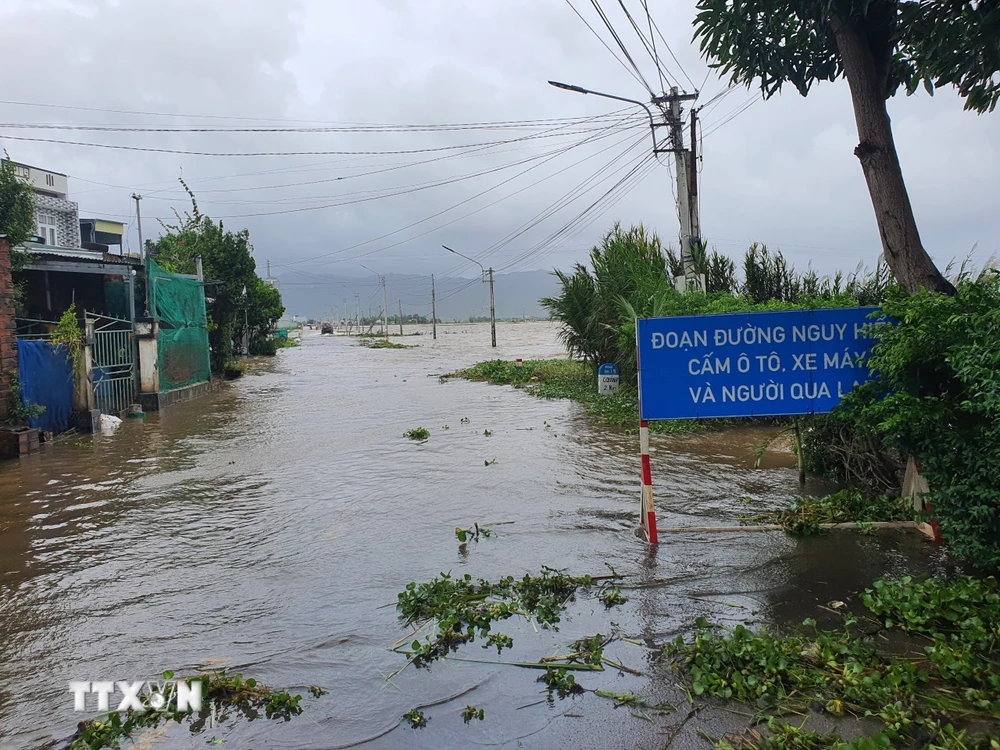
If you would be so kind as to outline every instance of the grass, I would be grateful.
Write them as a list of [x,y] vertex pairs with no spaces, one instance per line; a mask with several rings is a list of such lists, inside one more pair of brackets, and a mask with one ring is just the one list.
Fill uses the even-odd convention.
[[[601,417],[617,427],[634,430],[638,421],[638,398],[636,390],[623,386],[614,395],[601,395],[597,393],[596,375],[590,367],[578,360],[526,360],[519,371],[513,362],[494,360],[479,363],[469,368],[444,375],[443,379],[458,378],[489,383],[495,385],[510,385],[545,399],[568,399],[582,404],[588,413]],[[650,431],[659,433],[689,432],[727,423],[716,419],[712,425],[696,421],[679,421],[650,422]]]
[[412,428],[404,432],[403,436],[414,441],[426,441],[430,435],[429,431],[425,428],[421,427]]

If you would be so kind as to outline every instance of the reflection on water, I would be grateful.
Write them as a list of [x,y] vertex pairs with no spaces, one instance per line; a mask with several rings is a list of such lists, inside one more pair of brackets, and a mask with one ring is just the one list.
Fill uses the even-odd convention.
[[[436,376],[483,359],[562,356],[551,324],[501,324],[496,351],[490,348],[488,326],[443,326],[436,342],[428,335],[406,339],[416,350],[369,350],[344,337],[307,335],[304,345],[261,365],[259,371],[209,396],[124,425],[116,435],[68,439],[21,461],[0,463],[0,748],[46,747],[70,735],[82,715],[73,713],[68,681],[151,678],[162,671],[224,665],[284,688],[323,685],[331,694],[305,703],[308,714],[288,724],[238,722],[215,731],[231,747],[341,748],[370,739],[372,747],[619,746],[653,731],[605,706],[586,706],[591,721],[574,720],[570,705],[519,707],[537,700],[538,686],[518,670],[449,661],[419,673],[411,667],[389,683],[384,677],[402,666],[401,657],[384,649],[401,635],[391,604],[404,585],[449,570],[489,578],[552,566],[597,575],[611,567],[629,575],[629,603],[612,617],[625,634],[660,643],[702,616],[729,623],[752,617],[788,622],[815,615],[816,604],[846,596],[882,571],[921,569],[934,563],[926,547],[910,535],[865,537],[843,534],[799,542],[779,534],[673,535],[654,552],[633,535],[639,503],[637,438],[609,428],[569,402],[540,400],[514,390],[461,381],[439,382]],[[751,448],[768,434],[758,429],[653,438],[654,484],[661,527],[731,523],[743,512],[783,504],[799,490],[791,457],[774,454],[769,469],[754,471]],[[524,633],[525,657],[539,658],[537,637],[564,644],[608,625],[608,615],[582,601],[557,633]],[[499,536],[459,552],[452,529],[478,522],[503,524]],[[203,748],[207,737],[176,726],[146,739],[155,747]],[[439,705],[431,726],[420,734],[398,726],[399,715],[416,705]],[[489,719],[466,728],[457,718],[471,690]],[[424,426],[432,435],[423,445],[402,438],[404,430]],[[631,689],[660,689],[659,681],[622,676]]]

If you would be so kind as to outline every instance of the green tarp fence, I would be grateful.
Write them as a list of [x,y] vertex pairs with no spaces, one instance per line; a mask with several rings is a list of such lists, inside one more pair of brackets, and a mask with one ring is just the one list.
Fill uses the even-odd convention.
[[150,259],[150,278],[154,316],[159,318],[160,334],[158,344],[158,366],[161,391],[168,391],[210,380],[211,376],[206,307],[203,284],[199,281],[167,272]]

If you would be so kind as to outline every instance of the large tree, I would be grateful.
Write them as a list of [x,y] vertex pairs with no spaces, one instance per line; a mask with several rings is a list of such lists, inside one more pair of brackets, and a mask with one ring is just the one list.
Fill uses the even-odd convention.
[[955,290],[935,266],[921,242],[894,143],[886,102],[901,87],[912,94],[922,83],[930,94],[938,86],[953,84],[964,99],[966,108],[981,112],[992,111],[1000,96],[1000,0],[698,0],[695,37],[712,65],[731,75],[733,83],[758,84],[767,99],[789,82],[805,97],[814,82],[846,78],[850,88],[859,138],[854,153],[860,160],[872,201],[887,264],[901,285],[911,293],[923,288],[952,294]]

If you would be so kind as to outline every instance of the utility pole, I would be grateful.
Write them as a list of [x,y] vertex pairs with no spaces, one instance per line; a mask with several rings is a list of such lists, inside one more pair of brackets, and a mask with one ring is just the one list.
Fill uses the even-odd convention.
[[355,292],[355,296],[357,305],[357,314],[356,323],[360,333],[360,301],[359,294]]
[[496,348],[496,323],[495,312],[494,289],[494,271],[491,266],[488,271],[489,276],[490,296],[491,331],[492,348]]
[[[686,99],[692,99],[698,95],[681,94],[676,86],[670,88],[670,93],[661,97],[655,97],[652,102],[658,105],[663,113],[670,131],[670,151],[674,153],[677,188],[677,211],[680,228],[679,235],[686,290],[701,291],[700,278],[696,272],[694,254],[696,245],[701,243],[695,229],[695,224],[699,222],[696,215],[696,187],[692,182],[692,176],[696,167],[691,153],[684,146],[681,102]],[[696,127],[692,121],[692,128]]]
[[436,302],[435,287],[434,276],[432,273],[431,277],[432,287],[432,329],[433,339],[436,340]]
[[[690,177],[689,200],[691,219],[691,233],[693,240],[697,245],[695,249],[700,251],[701,247],[700,216],[700,211],[698,189],[698,172],[697,127],[698,109],[692,107],[691,112],[690,157]],[[699,290],[705,292],[707,288]]]
[[[696,178],[696,115],[692,109],[692,141],[691,152],[685,148],[684,143],[681,102],[697,100],[698,93],[683,93],[675,85],[668,93],[651,97],[651,103],[660,110],[660,117],[656,119],[649,105],[641,101],[586,89],[578,86],[552,81],[548,82],[555,87],[577,93],[588,94],[641,106],[648,114],[652,137],[654,154],[674,153],[677,187],[677,211],[680,228],[679,235],[686,290],[701,290],[701,281],[694,268],[694,250],[701,245]],[[668,128],[667,147],[662,147],[655,132],[662,127]]]
[[136,214],[139,244],[139,250],[140,258],[143,262],[145,270],[145,281],[146,299],[145,304],[147,316],[152,315],[152,293],[150,277],[150,267],[148,254],[146,253],[143,241],[140,207],[141,195],[134,193],[130,196],[134,199],[136,206]]
[[399,322],[400,336],[404,335],[403,334],[403,319],[401,307],[401,300],[398,300],[399,310]]
[[389,336],[386,318],[387,308],[387,298],[386,281],[384,276],[382,276],[381,281],[383,292],[383,301],[382,320],[385,340],[388,344]]
[[[488,281],[490,288],[491,335],[492,348],[496,348],[496,335],[495,314],[494,291],[494,271],[492,267],[487,270],[476,260],[460,253],[447,246],[441,245],[444,249],[477,265],[481,268],[483,284]],[[474,311],[471,317],[476,317]]]

